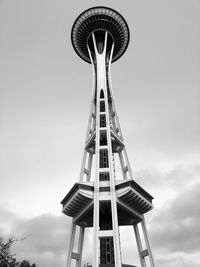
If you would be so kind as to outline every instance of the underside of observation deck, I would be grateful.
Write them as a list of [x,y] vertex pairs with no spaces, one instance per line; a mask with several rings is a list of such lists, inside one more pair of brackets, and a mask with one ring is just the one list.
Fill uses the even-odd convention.
[[[118,212],[119,226],[126,225],[132,225],[141,221],[141,215],[147,212],[153,208],[152,201],[153,197],[148,193],[133,180],[126,181],[118,181],[116,185],[117,207]],[[87,183],[76,183],[70,191],[61,202],[63,206],[63,213],[69,216],[74,217],[76,224],[81,226],[88,227],[93,227],[93,211],[94,189],[93,182]],[[100,208],[102,215],[103,213],[107,217],[110,211],[108,207],[109,200],[107,196],[109,195],[110,190],[109,186],[105,186],[105,182],[101,184],[104,186],[100,186],[100,191],[101,197]]]

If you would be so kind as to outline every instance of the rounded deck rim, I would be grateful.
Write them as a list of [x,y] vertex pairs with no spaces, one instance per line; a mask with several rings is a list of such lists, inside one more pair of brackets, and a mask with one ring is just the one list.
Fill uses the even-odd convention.
[[[77,48],[75,42],[74,44],[74,40],[73,36],[75,27],[78,22],[83,15],[88,13],[90,11],[97,9],[103,9],[108,10],[116,14],[120,17],[124,24],[126,28],[127,34],[127,40],[125,44],[125,45],[120,53],[112,59],[112,63],[118,60],[125,52],[129,44],[130,40],[130,33],[128,25],[126,21],[122,15],[117,11],[114,9],[107,6],[93,6],[81,12],[75,20],[72,26],[71,33],[71,39],[72,45],[75,51],[79,57],[88,63],[92,64],[91,63],[89,55],[86,56],[83,52],[80,52]],[[104,13],[99,13],[99,14],[103,14]],[[107,16],[108,14],[105,13]],[[76,37],[77,39],[77,36]]]

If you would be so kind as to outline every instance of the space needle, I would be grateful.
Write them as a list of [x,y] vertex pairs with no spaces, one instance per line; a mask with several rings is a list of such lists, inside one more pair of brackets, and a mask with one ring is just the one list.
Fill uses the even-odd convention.
[[[63,207],[63,213],[68,216],[72,217],[67,263],[67,267],[72,266],[72,261],[75,261],[76,267],[80,267],[82,263],[83,247],[88,245],[84,243],[85,228],[92,228],[93,236],[92,267],[107,267],[112,266],[121,267],[126,265],[122,263],[122,257],[120,241],[119,227],[133,226],[133,230],[131,234],[135,235],[141,267],[146,267],[146,261],[148,257],[151,267],[155,267],[155,265],[145,220],[144,214],[153,208],[152,200],[154,198],[138,184],[133,177],[119,120],[114,98],[111,80],[111,64],[119,59],[125,52],[128,46],[130,37],[129,29],[126,21],[118,12],[108,7],[98,6],[87,9],[79,15],[72,26],[71,35],[71,39],[73,47],[78,56],[86,62],[92,65],[93,73],[93,91],[88,125],[79,180],[74,185],[64,198],[61,203]],[[75,250],[74,246],[76,235],[78,238],[78,248]],[[120,168],[120,173],[116,171],[118,163]],[[76,142],[75,137],[73,142]]]

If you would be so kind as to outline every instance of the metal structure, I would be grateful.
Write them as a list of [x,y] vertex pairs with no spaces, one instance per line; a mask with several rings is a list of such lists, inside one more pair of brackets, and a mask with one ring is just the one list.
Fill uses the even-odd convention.
[[[92,64],[93,70],[93,93],[87,133],[82,165],[79,182],[74,185],[70,191],[61,202],[63,206],[63,213],[72,217],[72,223],[70,235],[67,267],[71,267],[71,261],[75,259],[77,267],[81,266],[82,255],[84,239],[84,232],[86,227],[93,227],[93,267],[103,266],[107,265],[121,267],[122,265],[119,230],[119,226],[123,226],[132,225],[136,239],[141,265],[141,267],[146,267],[145,258],[149,257],[151,267],[155,267],[147,231],[144,214],[153,208],[152,201],[153,197],[134,181],[133,178],[119,121],[115,104],[111,82],[111,72],[110,74],[111,63],[119,59],[125,51],[129,42],[129,31],[127,23],[121,15],[113,9],[106,7],[95,7],[87,10],[80,14],[74,23],[72,28],[71,35],[72,44],[77,54],[85,61]],[[76,229],[78,226],[79,230],[78,249],[74,252],[74,244]],[[116,174],[115,157],[118,156],[121,167],[121,171],[120,176]],[[142,247],[141,234],[143,235],[145,242],[145,247]],[[138,227],[141,224],[142,233],[139,232]]]

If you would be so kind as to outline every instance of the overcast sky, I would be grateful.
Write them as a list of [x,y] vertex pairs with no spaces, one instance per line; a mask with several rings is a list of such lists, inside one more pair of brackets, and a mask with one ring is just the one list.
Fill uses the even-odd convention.
[[[154,196],[154,210],[146,215],[151,242],[157,265],[161,267],[195,267],[200,266],[200,148],[199,94],[200,79],[200,0],[137,0],[111,1],[17,0],[0,0],[0,178],[0,235],[28,236],[26,240],[15,248],[19,260],[25,258],[36,263],[38,267],[46,267],[65,266],[67,253],[70,218],[61,215],[60,201],[78,179],[82,157],[92,91],[92,66],[84,62],[74,53],[71,43],[70,33],[73,22],[82,11],[95,5],[105,5],[114,8],[124,16],[130,28],[130,44],[124,56],[112,65],[112,79],[120,121],[135,180]],[[138,264],[134,238],[128,238],[133,231],[130,227],[126,232],[121,228],[123,263]],[[92,259],[89,251],[84,249],[84,261]],[[90,244],[89,232],[85,243]]]

